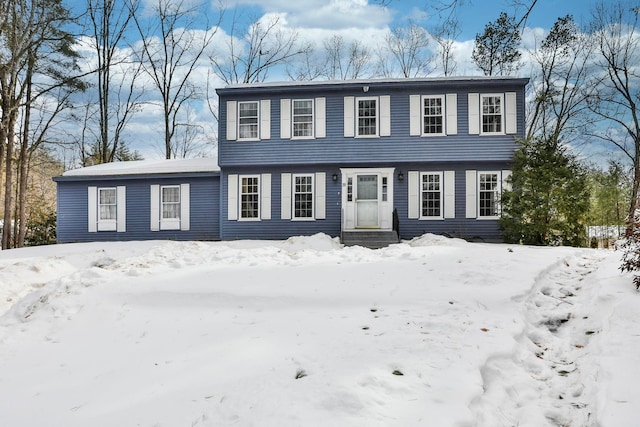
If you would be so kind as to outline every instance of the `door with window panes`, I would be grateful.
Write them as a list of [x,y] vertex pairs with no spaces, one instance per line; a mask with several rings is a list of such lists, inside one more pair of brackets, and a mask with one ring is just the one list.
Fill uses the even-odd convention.
[[392,183],[393,173],[393,168],[373,169],[345,169],[341,169],[342,175],[342,186],[343,230],[368,229],[379,229],[388,230],[392,229],[393,193]]

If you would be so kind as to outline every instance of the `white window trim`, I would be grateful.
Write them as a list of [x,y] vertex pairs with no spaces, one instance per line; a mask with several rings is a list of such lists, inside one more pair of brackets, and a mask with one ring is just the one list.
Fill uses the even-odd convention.
[[[254,101],[237,101],[237,109],[236,113],[237,121],[236,127],[237,125],[236,133],[238,141],[260,141],[261,125],[261,103],[258,99]],[[240,109],[241,104],[247,104],[250,103],[255,103],[257,107],[257,120],[256,124],[257,128],[257,137],[253,138],[245,138],[241,137],[240,127],[241,127],[240,120],[241,122]]]
[[[418,190],[419,214],[419,220],[444,220],[444,173],[441,171],[426,171],[419,173]],[[423,187],[422,189],[423,177],[423,176],[427,175],[438,175],[440,187],[439,191],[440,195],[440,216],[427,216],[423,215],[423,211],[422,207],[423,201]]]
[[[420,124],[421,136],[427,137],[446,136],[447,124],[447,107],[446,102],[445,95],[423,95],[420,99]],[[425,116],[424,109],[424,101],[427,99],[440,99],[442,103],[441,109],[442,123],[442,133],[425,133],[424,128],[424,120]]]
[[[379,97],[375,96],[371,96],[367,97],[356,97],[354,105],[354,126],[355,138],[376,138],[380,137],[380,101]],[[360,135],[359,130],[359,101],[369,101],[372,100],[376,102],[376,116],[375,114],[376,127],[375,134],[364,135]]]
[[[180,185],[162,185],[159,189],[159,201],[160,205],[159,206],[160,230],[180,230],[180,220],[181,222],[180,214],[182,207],[182,193]],[[179,211],[178,218],[163,218],[163,207],[164,203],[163,198],[163,189],[176,188],[178,189],[179,202],[178,203],[179,206],[178,213]],[[172,204],[175,202],[171,202]]]
[[[477,171],[476,182],[476,219],[481,220],[495,220],[500,218],[501,212],[501,208],[500,199],[502,191],[502,175],[501,171]],[[484,174],[495,174],[497,177],[497,184],[498,186],[496,190],[496,215],[488,216],[481,216],[480,203],[480,175]]]
[[[262,217],[262,211],[261,213],[262,205],[262,187],[261,189],[262,182],[260,174],[252,174],[248,175],[238,175],[238,195],[237,199],[238,207],[238,215],[237,220],[244,222],[253,222],[260,221]],[[242,180],[245,178],[257,178],[258,200],[258,210],[256,218],[242,218]]]
[[[117,231],[118,209],[118,191],[117,187],[97,187],[97,231]],[[101,205],[100,200],[100,193],[104,190],[114,190],[116,197],[115,203],[116,211],[116,219],[101,219],[100,216]]]
[[[304,98],[302,99],[291,99],[290,114],[291,114],[290,123],[290,134],[292,140],[302,140],[315,139],[316,129],[316,113],[315,100],[312,98]],[[295,110],[294,105],[295,101],[311,101],[311,136],[295,136],[295,131],[294,129],[295,125],[294,120],[295,116],[294,112]]]
[[[484,93],[479,95],[479,121],[478,126],[480,135],[505,135],[506,131],[505,129],[506,125],[505,120],[506,120],[505,109],[505,98],[504,93]],[[501,116],[501,132],[483,132],[483,97],[496,97],[500,98]]]
[[[291,174],[291,220],[304,222],[305,221],[316,221],[316,178],[314,173],[298,173],[296,174]],[[295,217],[295,197],[296,193],[295,188],[295,181],[297,177],[311,177],[312,195],[312,217]]]

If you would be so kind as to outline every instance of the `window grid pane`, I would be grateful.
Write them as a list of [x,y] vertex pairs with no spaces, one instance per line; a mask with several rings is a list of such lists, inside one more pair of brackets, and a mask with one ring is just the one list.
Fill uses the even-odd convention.
[[422,174],[422,217],[441,217],[441,189],[440,174]]
[[358,100],[358,136],[371,135],[377,135],[377,111],[376,100]]
[[239,104],[239,139],[258,139],[258,102],[243,102]]
[[311,100],[293,100],[293,137],[313,137],[313,106]]
[[294,218],[313,218],[313,181],[312,176],[299,176],[295,177],[294,200]]
[[498,194],[498,174],[480,174],[479,185],[479,215],[482,217],[486,217],[497,216],[498,212],[497,198]]
[[259,186],[257,177],[242,177],[241,194],[241,218],[250,218],[248,219],[258,218],[259,210]]
[[483,133],[497,133],[502,131],[502,120],[501,97],[497,96],[487,96],[482,98],[482,129]]
[[442,98],[437,98],[425,98],[423,106],[423,128],[424,134],[443,134],[443,119]]
[[109,189],[99,189],[99,220],[116,220],[117,216],[116,195],[116,190],[114,187]]
[[180,187],[162,187],[161,191],[162,195],[162,219],[180,219]]

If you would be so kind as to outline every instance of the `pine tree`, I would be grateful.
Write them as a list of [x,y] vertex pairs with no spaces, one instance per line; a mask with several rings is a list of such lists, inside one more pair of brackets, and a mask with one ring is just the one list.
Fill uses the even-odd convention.
[[502,214],[500,225],[506,241],[537,245],[561,245],[580,246],[586,244],[586,218],[589,206],[589,189],[586,171],[577,161],[557,140],[535,138],[521,142],[521,146],[515,154],[510,180],[512,189],[504,191],[502,197]]
[[[630,226],[628,227],[626,236],[619,248],[623,251],[622,262],[620,270],[624,272],[635,272],[640,271],[640,210],[636,210],[632,221],[630,221]],[[636,290],[640,290],[640,275],[636,274],[633,279],[633,282],[636,287]]]

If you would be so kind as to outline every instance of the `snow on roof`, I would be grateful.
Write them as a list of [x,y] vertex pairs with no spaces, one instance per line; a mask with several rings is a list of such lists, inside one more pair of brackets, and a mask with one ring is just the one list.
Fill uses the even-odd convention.
[[176,173],[201,172],[219,172],[220,168],[217,164],[216,159],[206,158],[197,158],[195,159],[171,159],[149,160],[130,161],[106,163],[67,171],[62,174],[66,177],[73,176],[104,176],[127,175],[153,174]]

